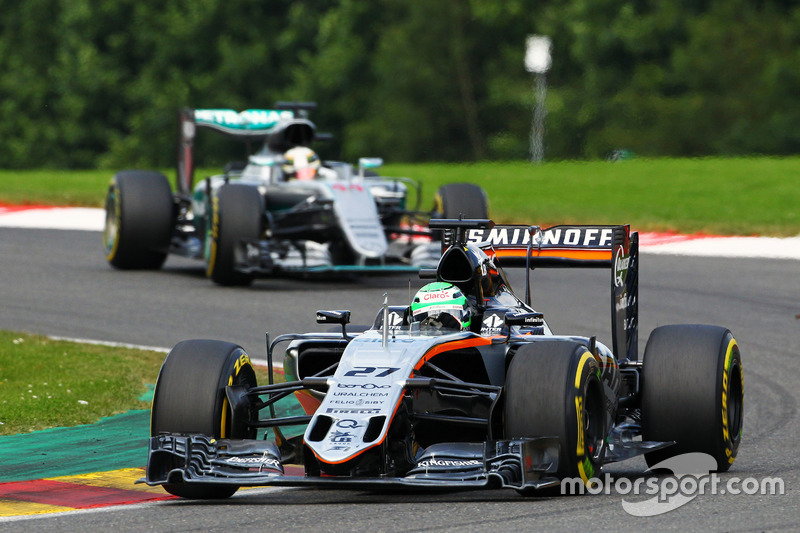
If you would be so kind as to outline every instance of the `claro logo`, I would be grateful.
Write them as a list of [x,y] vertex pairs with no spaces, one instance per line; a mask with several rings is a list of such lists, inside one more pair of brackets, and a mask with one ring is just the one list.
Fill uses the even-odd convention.
[[426,293],[422,295],[422,301],[431,301],[446,300],[450,298],[449,294],[438,292],[440,293]]

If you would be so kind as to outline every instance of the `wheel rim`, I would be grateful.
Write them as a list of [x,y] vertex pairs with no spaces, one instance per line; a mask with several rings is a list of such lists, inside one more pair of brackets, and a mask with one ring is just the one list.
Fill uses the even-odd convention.
[[583,422],[583,429],[585,440],[585,452],[590,459],[594,458],[602,446],[604,438],[603,409],[603,404],[598,382],[592,380],[587,388],[582,416]]
[[118,244],[119,224],[119,211],[118,192],[115,186],[109,189],[106,201],[106,213],[103,237],[104,246],[106,254],[109,259],[113,257],[116,253]]
[[741,368],[739,364],[734,363],[732,370],[731,368],[730,390],[727,399],[727,419],[731,442],[736,443],[741,438],[743,415],[743,396],[742,375]]

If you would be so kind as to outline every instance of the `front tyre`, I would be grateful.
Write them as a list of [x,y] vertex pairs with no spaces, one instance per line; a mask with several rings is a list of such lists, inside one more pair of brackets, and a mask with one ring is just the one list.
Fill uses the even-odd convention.
[[743,422],[743,367],[738,345],[730,331],[723,327],[703,325],[670,325],[656,328],[649,337],[644,354],[642,374],[642,432],[644,441],[675,441],[674,445],[645,455],[646,463],[651,467],[666,459],[682,454],[696,452],[705,453],[715,458],[718,472],[726,472],[734,461],[740,444]]
[[238,271],[236,267],[239,242],[243,239],[256,240],[260,238],[263,211],[261,195],[255,186],[240,184],[229,184],[221,186],[212,200],[211,221],[206,248],[207,274],[215,283],[226,286],[245,286],[252,283],[255,275]]
[[[171,350],[161,368],[155,389],[151,417],[151,437],[162,433],[179,434],[200,434],[219,439],[246,439],[255,438],[255,431],[245,425],[232,426],[231,410],[225,392],[227,385],[244,385],[247,389],[257,386],[256,376],[248,355],[240,346],[226,342],[210,340],[187,340],[179,343]],[[232,485],[171,483],[163,485],[166,491],[177,496],[193,499],[214,499],[227,498],[237,491],[238,486]]]
[[174,222],[172,193],[167,178],[158,172],[131,170],[119,172],[113,176],[107,192],[105,206],[106,212],[103,242],[107,260],[114,267],[120,269],[159,269],[167,258]]
[[546,341],[524,345],[518,349],[508,368],[505,389],[505,439],[555,436],[559,438],[560,450],[556,476],[560,479],[571,478],[580,480],[584,487],[590,487],[591,479],[599,476],[605,451],[604,442],[606,436],[605,417],[605,397],[598,373],[598,362],[583,343],[569,341]]

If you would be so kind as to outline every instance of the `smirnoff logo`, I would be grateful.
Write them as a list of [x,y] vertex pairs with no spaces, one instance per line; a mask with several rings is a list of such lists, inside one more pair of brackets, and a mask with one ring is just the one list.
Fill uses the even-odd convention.
[[[541,243],[534,241],[533,246],[545,248],[571,247],[608,249],[612,247],[614,227],[578,227],[558,226],[541,231]],[[496,247],[516,247],[527,246],[531,241],[531,235],[527,226],[497,226],[491,229],[469,229],[467,235],[467,242],[475,244],[487,242]]]

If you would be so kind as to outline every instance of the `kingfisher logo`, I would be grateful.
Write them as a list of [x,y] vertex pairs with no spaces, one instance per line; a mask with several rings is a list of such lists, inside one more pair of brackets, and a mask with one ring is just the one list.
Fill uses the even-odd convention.
[[270,456],[266,452],[260,457],[243,457],[237,456],[229,457],[224,459],[226,463],[239,466],[239,465],[246,466],[258,466],[262,468],[268,468],[280,470],[282,466],[280,461]]
[[472,460],[442,459],[430,458],[419,462],[418,467],[428,468],[435,467],[443,467],[447,468],[460,467],[473,467],[482,466],[482,462],[478,460]]

